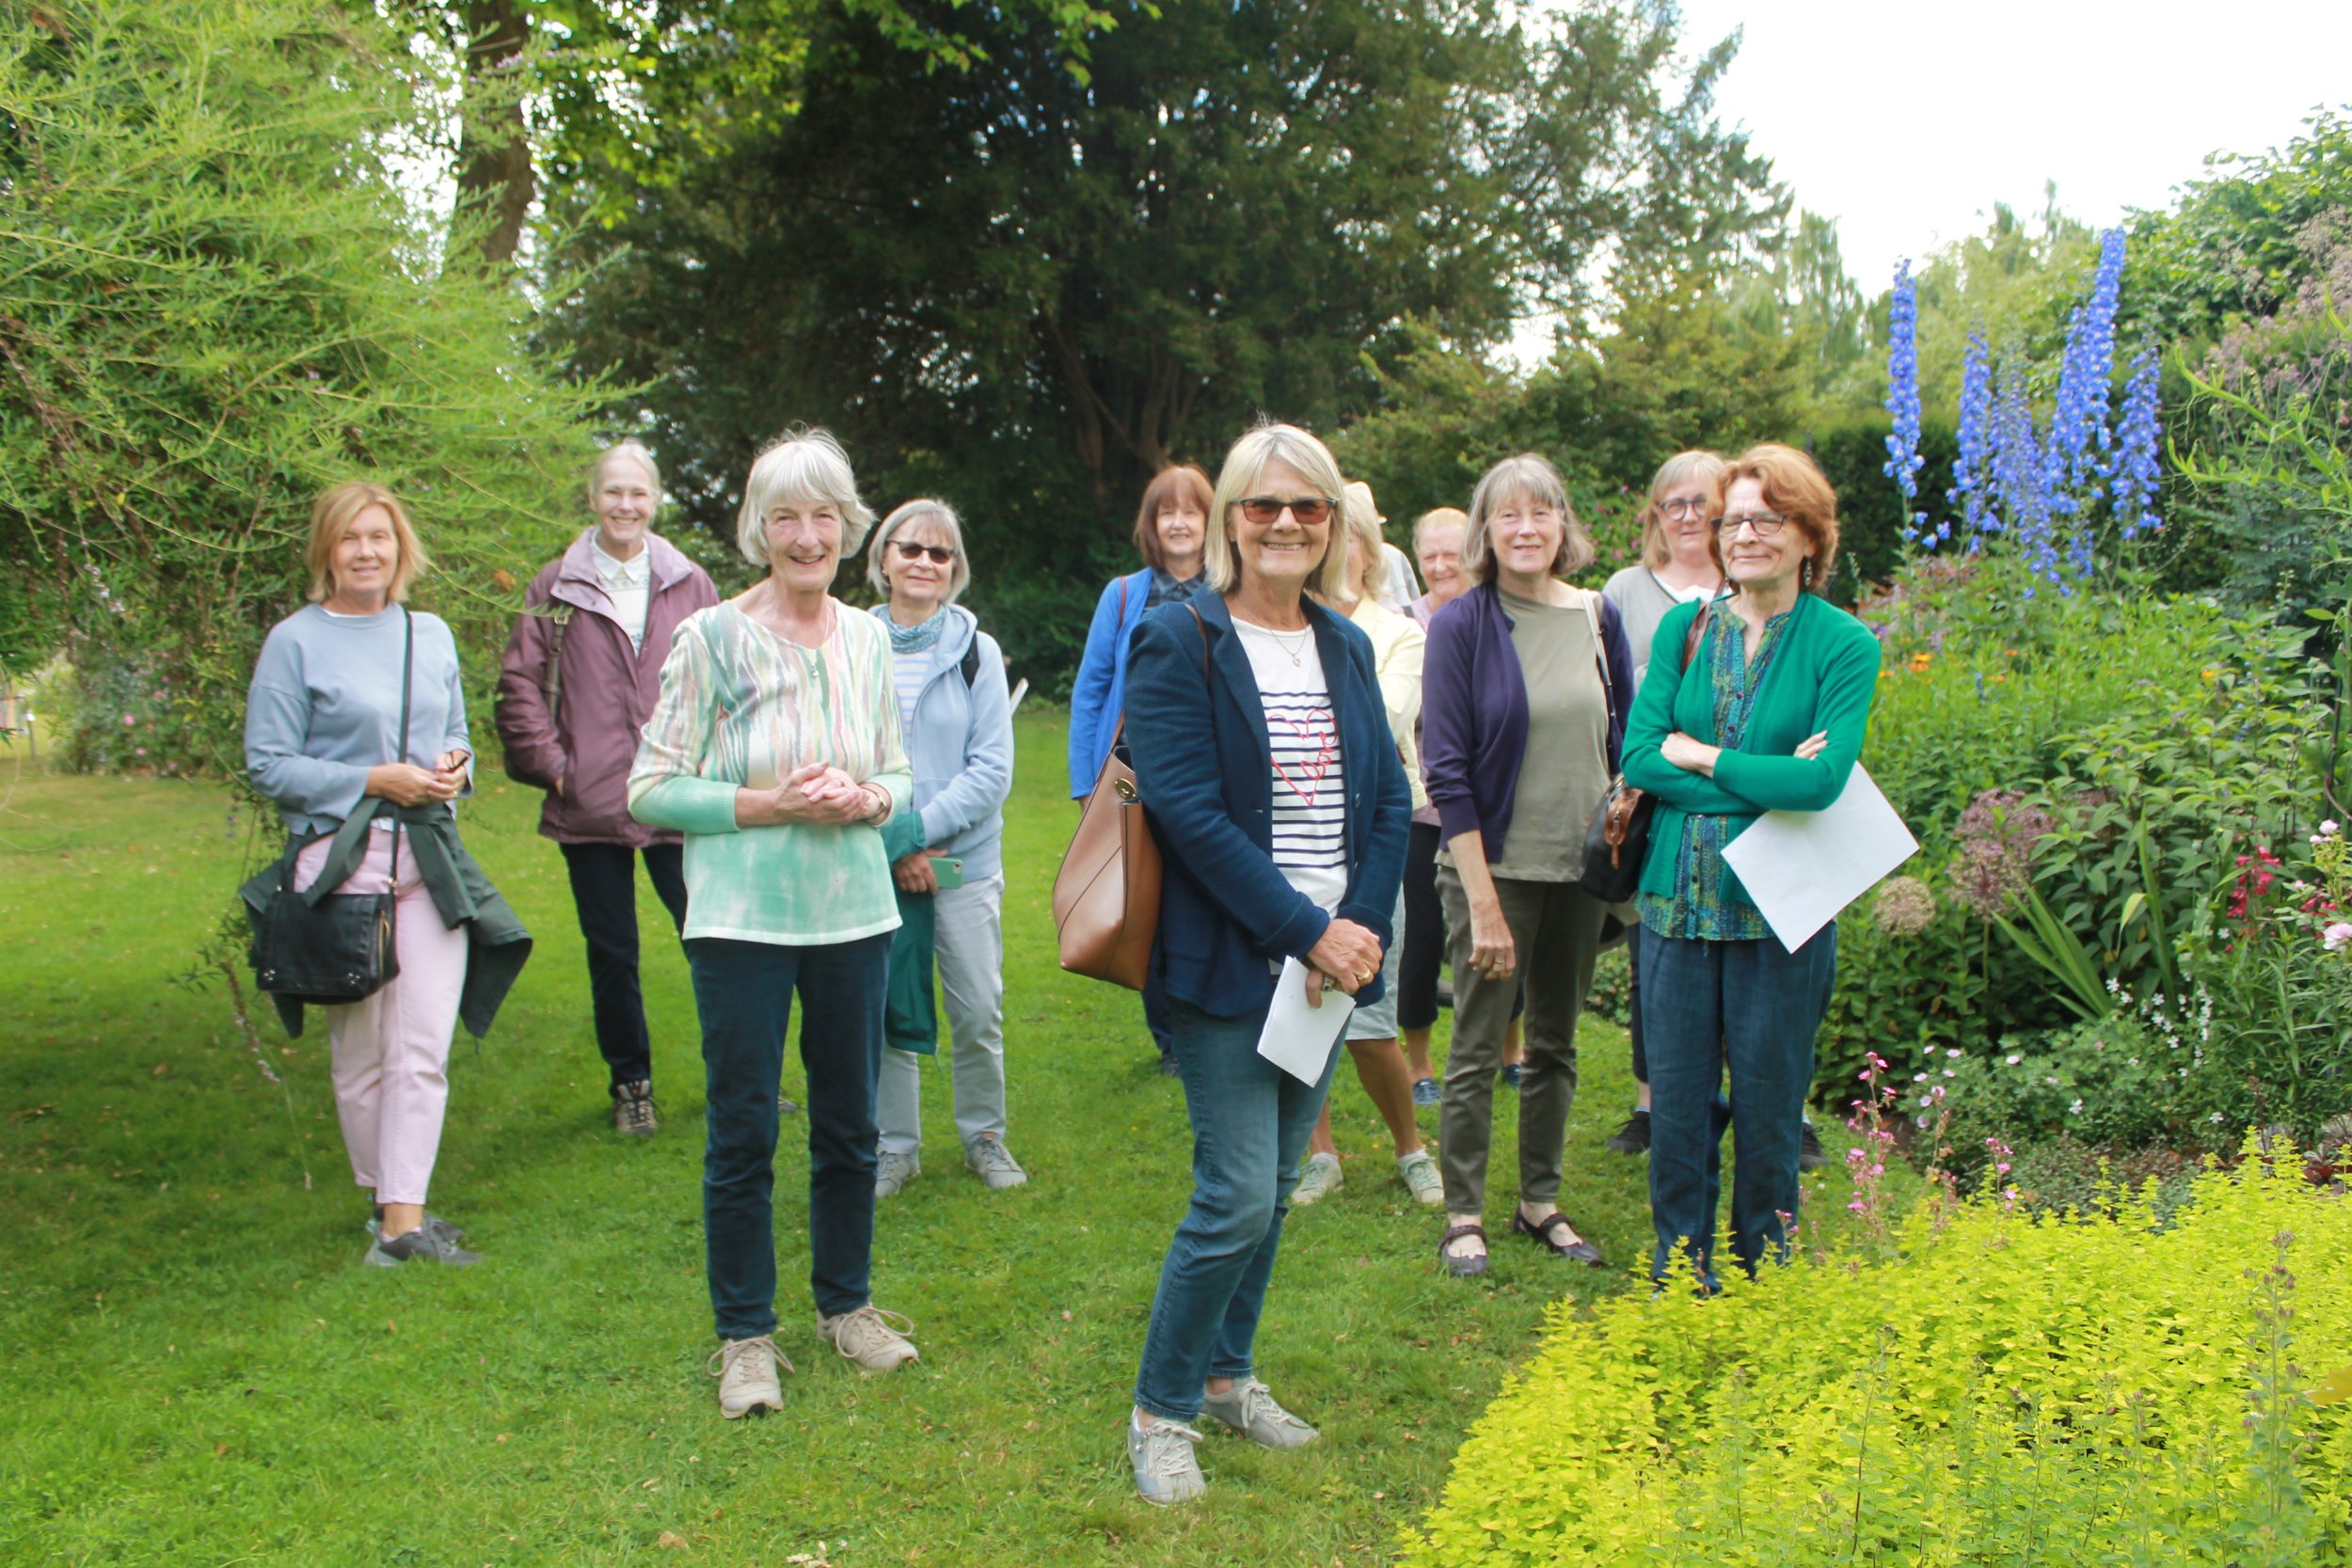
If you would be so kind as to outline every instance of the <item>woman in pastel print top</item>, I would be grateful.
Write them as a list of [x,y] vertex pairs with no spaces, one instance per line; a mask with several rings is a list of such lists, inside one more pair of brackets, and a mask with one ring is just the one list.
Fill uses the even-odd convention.
[[684,935],[703,1031],[707,1131],[704,1188],[707,1279],[721,1347],[711,1359],[723,1417],[781,1408],[776,1329],[772,1189],[783,1046],[796,992],[803,1009],[802,1051],[808,1086],[811,1276],[821,1335],[867,1370],[887,1370],[916,1355],[914,1345],[869,1299],[877,1134],[875,1110],[890,935],[899,922],[881,828],[912,796],[885,628],[829,594],[839,562],[871,526],[845,453],[828,433],[799,433],[764,451],[753,466],[738,523],[740,549],[770,575],[744,594],[691,617],[678,627],[629,782],[630,809],[643,821],[684,833],[688,909]]

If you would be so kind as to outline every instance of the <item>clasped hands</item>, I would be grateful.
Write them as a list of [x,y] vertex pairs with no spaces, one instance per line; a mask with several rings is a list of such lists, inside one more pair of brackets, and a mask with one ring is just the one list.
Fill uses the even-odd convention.
[[1307,999],[1311,1006],[1321,1006],[1321,992],[1336,987],[1352,996],[1378,976],[1383,958],[1382,944],[1371,930],[1353,921],[1335,917],[1307,956]]
[[404,808],[454,800],[466,786],[471,753],[462,748],[442,752],[432,770],[405,762],[375,765],[368,770],[364,795],[384,798]]
[[859,782],[839,767],[827,763],[811,763],[792,769],[771,789],[739,788],[736,800],[736,816],[739,827],[789,824],[845,825],[872,820],[888,806],[887,792]]

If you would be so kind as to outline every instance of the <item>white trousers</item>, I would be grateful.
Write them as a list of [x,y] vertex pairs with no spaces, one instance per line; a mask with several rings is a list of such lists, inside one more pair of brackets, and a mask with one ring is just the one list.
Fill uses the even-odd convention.
[[[985,1133],[1003,1138],[1007,1124],[1007,1100],[1003,1048],[1003,949],[1001,910],[1004,882],[1001,872],[981,880],[935,894],[937,976],[950,1024],[954,1112],[959,1137],[965,1146]],[[920,1149],[920,1054],[885,1046],[880,1073],[877,1112],[881,1151],[914,1155]]]

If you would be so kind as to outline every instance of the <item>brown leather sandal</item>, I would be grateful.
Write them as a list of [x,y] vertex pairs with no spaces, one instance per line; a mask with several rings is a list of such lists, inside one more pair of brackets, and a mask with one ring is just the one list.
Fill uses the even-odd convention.
[[1475,1224],[1454,1225],[1445,1231],[1438,1243],[1438,1255],[1442,1265],[1449,1274],[1456,1277],[1474,1277],[1485,1275],[1490,1259],[1485,1251],[1474,1257],[1460,1257],[1448,1252],[1451,1242],[1473,1235],[1485,1243],[1488,1241],[1482,1225]]
[[1565,1214],[1556,1210],[1540,1222],[1529,1222],[1515,1205],[1513,1212],[1512,1227],[1515,1232],[1530,1237],[1559,1258],[1597,1268],[1605,1267],[1605,1260],[1597,1248],[1586,1240],[1562,1241],[1552,1239],[1555,1227],[1576,1236],[1575,1228]]

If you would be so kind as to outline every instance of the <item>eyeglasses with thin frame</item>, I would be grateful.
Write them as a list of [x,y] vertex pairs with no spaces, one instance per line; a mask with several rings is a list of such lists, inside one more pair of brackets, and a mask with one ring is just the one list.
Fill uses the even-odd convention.
[[1704,516],[1706,498],[1680,497],[1664,500],[1659,503],[1658,510],[1661,515],[1675,518]]
[[927,556],[933,563],[944,566],[953,562],[956,552],[951,546],[919,544],[912,541],[893,540],[892,544],[902,560],[910,562]]
[[1305,527],[1313,527],[1328,521],[1335,504],[1327,498],[1313,497],[1288,499],[1266,497],[1252,497],[1240,499],[1236,503],[1247,519],[1254,524],[1272,525],[1286,509],[1297,523]]
[[1718,517],[1710,520],[1710,526],[1721,534],[1727,535],[1735,534],[1740,526],[1747,525],[1758,538],[1772,537],[1781,531],[1788,519],[1778,514],[1745,514],[1738,517]]

